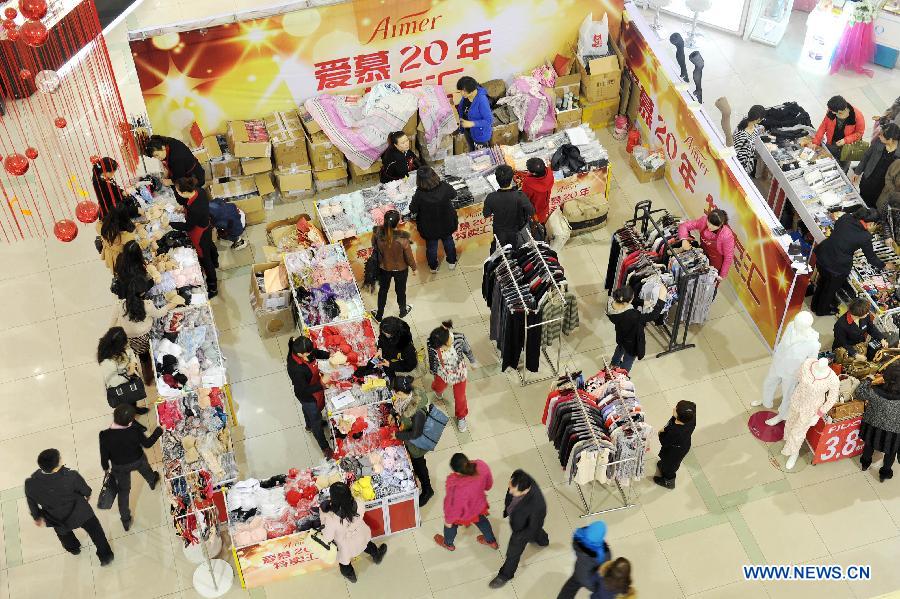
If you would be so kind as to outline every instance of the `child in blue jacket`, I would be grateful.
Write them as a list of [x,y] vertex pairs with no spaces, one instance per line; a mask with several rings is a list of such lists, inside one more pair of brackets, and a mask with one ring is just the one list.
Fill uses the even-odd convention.
[[214,199],[209,202],[209,211],[211,224],[217,231],[220,239],[232,241],[231,249],[238,250],[246,248],[248,244],[246,240],[241,237],[246,227],[246,217],[240,209],[232,203],[219,199]]
[[460,124],[464,131],[471,150],[489,147],[492,134],[493,122],[493,116],[490,105],[490,100],[485,89],[472,77],[464,76],[457,83],[457,90],[461,92],[463,97],[457,108],[461,120]]

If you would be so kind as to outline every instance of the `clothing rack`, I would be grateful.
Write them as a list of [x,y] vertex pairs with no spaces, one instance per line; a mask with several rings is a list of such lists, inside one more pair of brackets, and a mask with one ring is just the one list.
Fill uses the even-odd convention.
[[[694,343],[687,343],[688,329],[687,317],[693,313],[696,296],[696,282],[703,273],[688,268],[677,252],[671,251],[671,256],[678,262],[680,269],[676,282],[678,298],[674,305],[674,318],[671,325],[666,324],[665,318],[656,326],[663,331],[668,339],[667,349],[657,354],[658,357],[695,347]],[[668,239],[664,228],[654,216],[669,214],[665,209],[652,209],[652,201],[644,200],[637,203],[634,209],[633,218],[624,224],[636,229],[644,236],[651,227],[665,240],[664,247],[667,247]],[[693,292],[688,295],[687,291],[692,288]]]

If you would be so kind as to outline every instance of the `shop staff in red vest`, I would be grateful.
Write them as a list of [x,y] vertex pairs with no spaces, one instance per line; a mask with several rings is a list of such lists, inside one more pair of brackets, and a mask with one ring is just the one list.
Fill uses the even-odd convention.
[[176,201],[185,209],[186,223],[171,223],[172,228],[186,231],[191,240],[196,251],[207,282],[208,295],[210,299],[217,295],[217,278],[216,274],[217,258],[217,250],[212,240],[212,228],[210,223],[209,200],[208,194],[200,185],[197,180],[191,177],[184,177],[175,181]]
[[163,163],[167,174],[162,183],[169,186],[181,179],[187,177],[193,177],[201,188],[205,182],[205,172],[202,166],[187,146],[182,142],[176,139],[168,137],[154,135],[149,138],[144,150],[144,155],[158,159]]
[[323,453],[328,459],[332,459],[333,453],[324,435],[322,416],[322,410],[325,406],[324,387],[330,380],[328,376],[320,373],[317,360],[330,358],[330,353],[315,348],[313,342],[306,336],[289,339],[289,351],[286,368],[293,387],[296,398],[301,404],[307,431],[312,432],[314,437]]

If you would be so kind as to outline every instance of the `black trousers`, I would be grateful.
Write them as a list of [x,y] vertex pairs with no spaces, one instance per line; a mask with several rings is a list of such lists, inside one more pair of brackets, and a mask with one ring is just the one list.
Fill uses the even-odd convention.
[[301,405],[306,426],[312,433],[322,451],[326,452],[331,450],[324,433],[322,418],[322,414],[315,402],[301,402]]
[[[881,472],[890,472],[897,456],[897,453],[884,453],[883,463],[880,469]],[[874,445],[867,443],[864,447],[860,460],[862,464],[871,464],[874,452]]]
[[813,294],[810,307],[817,316],[826,316],[836,308],[836,294],[847,281],[849,275],[837,275],[819,267],[818,271],[819,275],[814,294]]
[[432,487],[425,457],[411,457],[412,466],[415,474],[421,484],[421,493],[433,493],[433,489]]
[[[96,554],[100,560],[105,560],[113,556],[112,550],[106,537],[101,524],[95,515],[78,527],[86,531],[96,548]],[[54,529],[62,545],[67,551],[71,553],[81,548],[81,543],[75,535],[73,531],[61,531],[58,529]]]
[[[356,574],[352,564],[339,564],[340,572],[345,576],[350,576]],[[374,558],[377,553],[377,546],[370,540],[364,550],[364,552]]]
[[124,521],[130,520],[132,516],[129,503],[131,486],[131,473],[137,470],[150,486],[154,481],[156,476],[145,455],[139,460],[133,463],[118,465],[115,464],[111,465],[111,472],[116,481],[118,488],[118,507],[121,519]]
[[513,578],[518,567],[523,552],[529,542],[533,542],[542,547],[549,545],[549,536],[543,528],[532,538],[528,538],[518,533],[512,533],[507,547],[506,558],[497,576],[505,580],[509,580]]
[[379,284],[376,316],[380,320],[383,316],[391,281],[394,281],[397,300],[401,316],[405,313],[407,304],[406,291],[409,270],[408,268],[401,271],[390,271],[379,268],[378,281]]
[[574,599],[581,588],[584,588],[574,572],[565,583],[557,596],[557,599]]
[[658,465],[659,470],[662,477],[667,480],[675,480],[677,472],[685,455],[676,454],[678,455],[666,456],[661,456]]
[[217,278],[216,269],[218,265],[218,252],[212,240],[212,229],[210,226],[201,237],[200,242],[200,248],[203,256],[198,256],[199,263],[203,271],[206,281],[208,291],[213,292],[217,292]]

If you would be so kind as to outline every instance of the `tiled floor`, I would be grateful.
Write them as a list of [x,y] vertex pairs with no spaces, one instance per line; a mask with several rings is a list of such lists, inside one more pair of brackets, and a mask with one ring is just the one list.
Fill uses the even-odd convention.
[[[649,339],[648,359],[638,364],[633,377],[654,427],[662,426],[677,400],[690,397],[700,405],[694,448],[673,491],[665,491],[645,480],[634,488],[636,507],[605,514],[613,551],[633,560],[635,585],[641,596],[657,599],[872,597],[900,589],[896,557],[900,548],[900,484],[880,483],[850,460],[812,468],[805,454],[794,472],[785,473],[772,462],[773,449],[754,440],[745,425],[769,363],[768,352],[729,289],[721,291],[710,321],[691,333],[697,348],[656,359],[660,339]],[[113,514],[101,515],[118,557],[110,568],[101,568],[89,551],[76,558],[63,553],[51,533],[32,525],[20,489],[39,449],[59,447],[68,466],[81,470],[95,488],[100,484],[95,432],[109,420],[91,355],[109,317],[108,274],[91,248],[91,236],[83,235],[67,246],[53,239],[0,247],[0,501],[0,598],[193,598],[192,571],[168,525],[162,496],[136,483],[135,527],[125,534]],[[561,473],[539,423],[546,385],[519,386],[515,375],[500,373],[484,332],[486,311],[480,299],[479,256],[471,255],[456,272],[413,277],[411,326],[420,339],[445,316],[451,315],[473,343],[483,367],[472,374],[470,432],[447,431],[428,463],[440,490],[452,452],[461,451],[489,462],[499,483],[490,495],[494,515],[501,512],[502,480],[517,466],[531,472],[544,488],[550,510],[547,526],[552,542],[548,548],[528,550],[514,582],[497,593],[486,588],[502,556],[475,544],[472,531],[461,532],[456,553],[442,552],[430,538],[441,526],[441,492],[423,511],[422,530],[389,539],[390,552],[381,567],[360,561],[360,583],[348,586],[334,570],[297,578],[248,593],[234,588],[227,597],[393,597],[399,599],[482,597],[546,599],[555,595],[573,565],[568,542],[572,529],[585,523],[576,491],[560,483]],[[305,432],[283,368],[287,336],[261,341],[247,302],[247,266],[223,271],[222,295],[213,302],[238,410],[237,450],[244,474],[264,476],[313,463],[321,454]],[[795,13],[786,40],[775,50],[712,31],[705,37],[707,105],[726,92],[737,116],[750,104],[799,99],[817,121],[829,95],[844,93],[868,116],[880,111],[900,93],[900,73],[876,69],[875,79],[846,74],[828,78],[803,72],[794,66],[804,30],[804,13]],[[582,327],[563,343],[570,362],[586,370],[596,369],[614,345],[600,281],[607,262],[610,229],[573,239],[560,255],[578,294]],[[805,563],[872,564],[874,579],[867,583],[755,583],[742,581],[740,566],[746,563]],[[634,201],[646,198],[673,210],[678,209],[662,182],[638,186],[625,163],[620,145],[607,136],[614,172],[610,226],[629,218]],[[211,3],[149,0],[128,20],[141,26],[156,23],[166,8],[208,13]],[[140,111],[122,28],[111,43],[128,109]],[[616,498],[600,488],[592,499],[593,507],[615,507]],[[265,239],[262,226],[248,232],[257,256]],[[269,219],[299,213],[303,205],[278,206]],[[816,322],[826,344],[830,341],[830,322]],[[509,532],[496,516],[494,522],[503,543]]]

